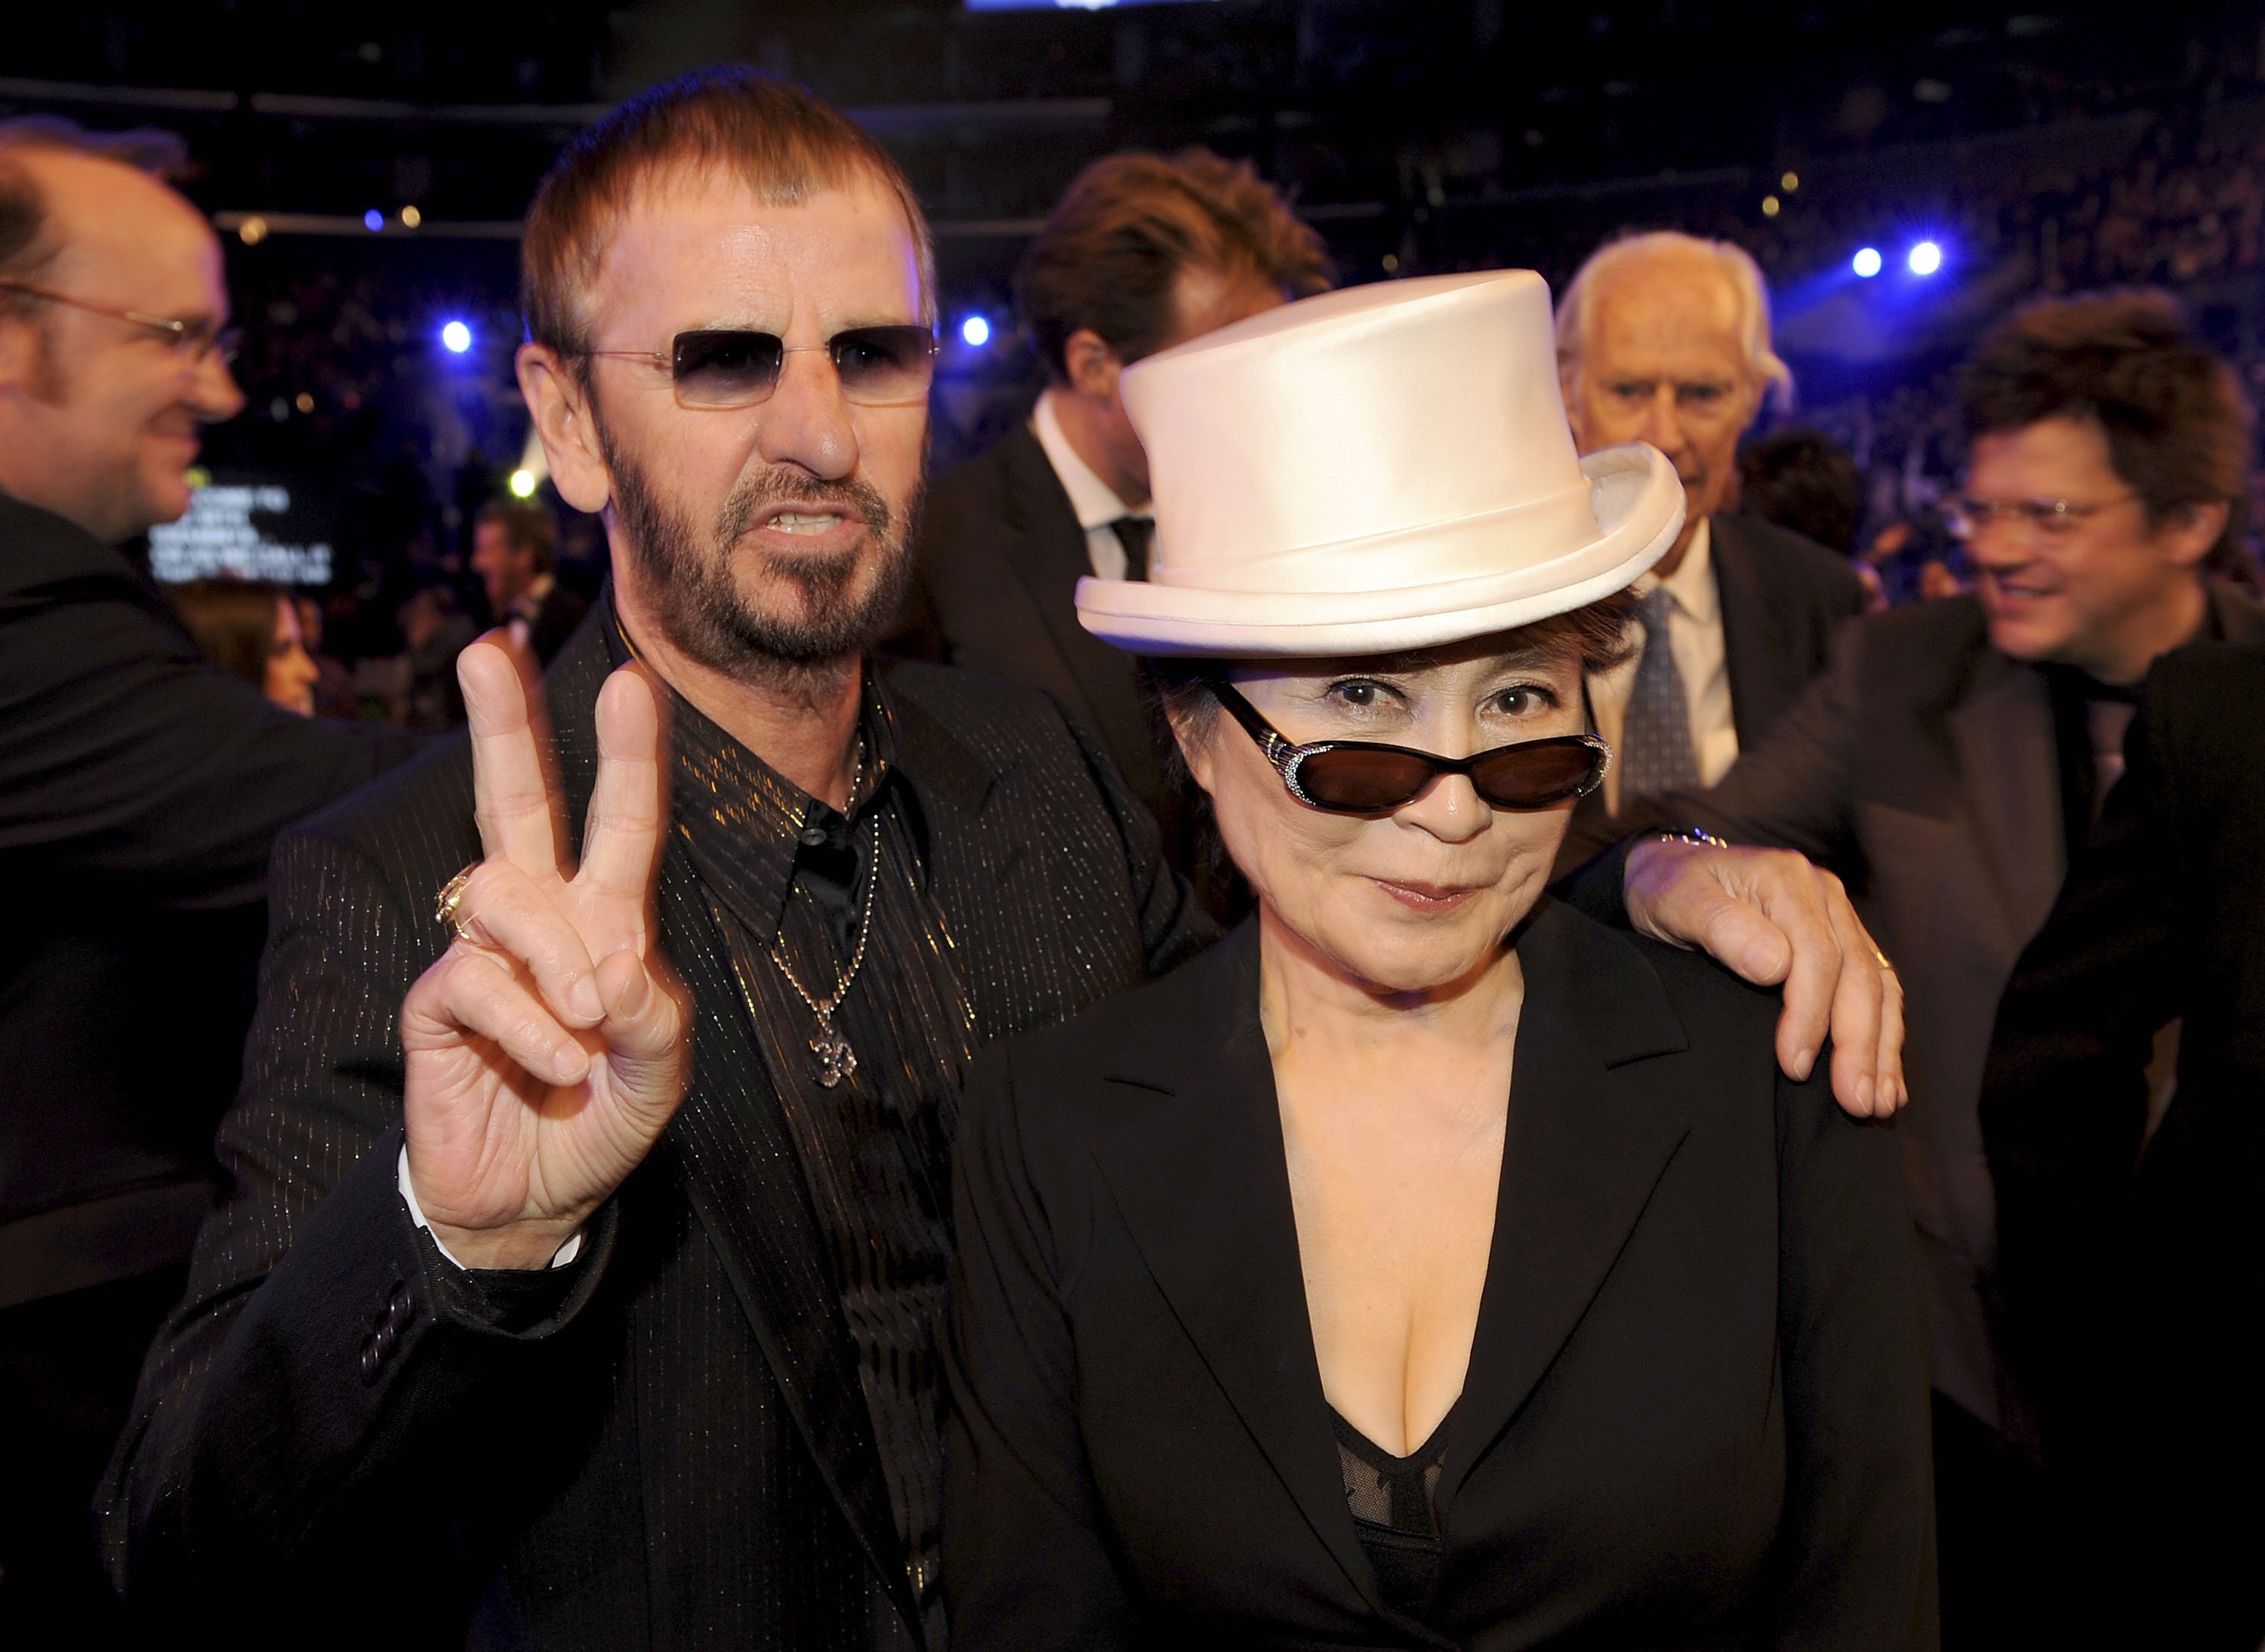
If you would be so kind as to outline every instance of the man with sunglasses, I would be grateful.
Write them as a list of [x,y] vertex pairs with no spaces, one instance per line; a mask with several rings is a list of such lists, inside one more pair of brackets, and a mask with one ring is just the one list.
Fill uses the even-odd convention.
[[2230,370],[2196,340],[2167,296],[2133,294],[2039,302],[2003,324],[1977,348],[1960,391],[1970,464],[1953,518],[1978,575],[1978,592],[1869,617],[1843,634],[1832,666],[1710,792],[1674,792],[1649,805],[1650,819],[1796,849],[1843,873],[1904,981],[1912,1045],[1906,1168],[1930,1319],[1946,1645],[2009,1646],[2043,1640],[2052,1603],[2087,1592],[2054,1576],[2054,1503],[2034,1463],[2040,1443],[2029,1406],[2006,1371],[1996,1311],[1997,1206],[1977,1110],[1998,1001],[2022,949],[2040,929],[2116,777],[2138,691],[2155,658],[2191,640],[2265,637],[2265,610],[2210,573],[2236,549],[2250,448],[2249,413]]
[[9,1123],[0,1132],[0,1642],[27,1643],[62,1622],[93,1622],[114,1610],[96,1560],[86,1507],[126,1408],[145,1343],[178,1293],[190,1244],[212,1195],[211,1130],[235,1088],[261,935],[269,846],[279,829],[360,784],[410,747],[404,736],[296,718],[207,666],[160,596],[117,547],[186,510],[200,427],[240,408],[222,332],[229,317],[219,244],[200,215],[159,176],[182,160],[178,141],[155,133],[100,138],[57,120],[0,124],[0,876],[11,908],[0,956],[0,1066]]
[[[220,1136],[233,1188],[201,1234],[186,1304],[156,1351],[104,1504],[112,1575],[152,1621],[228,1619],[255,1643],[352,1600],[357,1634],[404,1644],[913,1646],[939,1641],[940,1332],[950,1258],[945,1168],[960,1077],[978,1045],[1051,1022],[1185,957],[1213,933],[1162,861],[1153,825],[1089,736],[1040,693],[933,666],[868,661],[902,591],[925,441],[936,292],[925,221],[886,151],[807,92],[749,69],[689,74],[629,102],[572,143],[539,191],[526,223],[521,382],[564,498],[606,519],[615,579],[532,702],[509,657],[491,643],[464,651],[470,736],[287,839],[245,1086]],[[1795,970],[1795,1042],[1820,1040],[1839,964],[1828,912],[1787,862],[1707,856],[1685,844],[1684,899],[1649,916]],[[1861,957],[1839,997],[1852,1061],[1868,1059],[1883,988]],[[1740,906],[1723,884],[1760,865],[1760,887]]]

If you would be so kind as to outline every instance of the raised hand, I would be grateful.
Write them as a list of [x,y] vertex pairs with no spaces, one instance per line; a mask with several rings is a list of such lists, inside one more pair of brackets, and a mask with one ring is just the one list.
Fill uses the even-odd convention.
[[659,691],[634,666],[614,673],[597,699],[598,768],[579,870],[564,862],[561,797],[550,771],[539,697],[505,645],[485,638],[463,650],[457,666],[470,724],[477,819],[485,855],[456,906],[459,936],[410,990],[402,1011],[408,1175],[436,1240],[468,1268],[541,1269],[646,1155],[683,1096],[688,1079],[690,1016],[684,994],[654,946],[653,891],[666,817]]
[[1853,1116],[1885,1117],[1907,1102],[1901,1058],[1904,1033],[1901,983],[1858,917],[1839,877],[1790,851],[1702,845],[1676,838],[1638,842],[1628,856],[1624,882],[1628,911],[1635,928],[1661,939],[1700,949],[1757,986],[1783,984],[1783,1008],[1776,1039],[1779,1063],[1790,1076],[1806,1080],[1829,1031],[1834,1047],[1831,1077],[1836,1100]]

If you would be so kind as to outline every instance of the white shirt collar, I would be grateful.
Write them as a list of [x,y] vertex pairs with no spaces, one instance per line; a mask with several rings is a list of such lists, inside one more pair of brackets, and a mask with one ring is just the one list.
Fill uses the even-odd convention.
[[1633,588],[1640,597],[1657,586],[1664,586],[1673,604],[1689,621],[1708,625],[1719,619],[1720,591],[1711,574],[1711,522],[1701,517],[1682,559],[1672,574],[1662,579],[1648,571],[1634,582]]
[[1032,428],[1052,467],[1067,495],[1081,528],[1089,530],[1108,525],[1127,515],[1149,516],[1148,509],[1133,510],[1076,454],[1061,428],[1053,404],[1054,391],[1051,387],[1040,394],[1031,418]]

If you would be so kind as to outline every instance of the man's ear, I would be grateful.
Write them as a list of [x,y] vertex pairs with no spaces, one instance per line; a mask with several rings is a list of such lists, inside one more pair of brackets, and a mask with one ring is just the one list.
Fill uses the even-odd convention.
[[1587,444],[1584,431],[1584,406],[1579,395],[1578,358],[1561,354],[1557,362],[1562,400],[1577,448],[1586,449]]
[[1107,404],[1116,403],[1124,364],[1098,333],[1089,329],[1080,329],[1071,333],[1064,346],[1064,368],[1070,385],[1081,395]]
[[515,368],[521,392],[544,449],[553,482],[562,499],[579,511],[595,515],[605,508],[611,497],[611,475],[601,450],[588,396],[556,351],[544,345],[526,342],[516,351]]
[[2191,568],[2201,565],[2223,535],[2231,508],[2224,500],[2189,504],[2169,512],[2153,535],[2172,566]]
[[0,394],[32,390],[39,375],[41,342],[35,322],[23,316],[0,316]]

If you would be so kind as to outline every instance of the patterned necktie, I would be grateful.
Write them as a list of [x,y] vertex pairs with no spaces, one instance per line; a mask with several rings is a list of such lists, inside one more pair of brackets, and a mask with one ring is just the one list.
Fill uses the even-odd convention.
[[1657,586],[1642,598],[1641,615],[1646,638],[1627,710],[1623,732],[1620,797],[1623,808],[1635,798],[1699,785],[1699,773],[1686,695],[1669,639],[1669,614],[1672,599],[1664,586]]
[[1127,515],[1115,520],[1110,524],[1124,549],[1126,562],[1125,579],[1143,582],[1147,579],[1149,550],[1154,533],[1154,520],[1148,517]]

